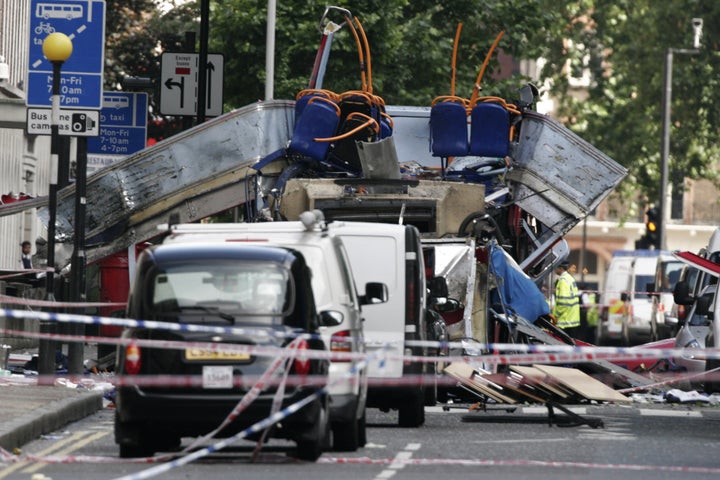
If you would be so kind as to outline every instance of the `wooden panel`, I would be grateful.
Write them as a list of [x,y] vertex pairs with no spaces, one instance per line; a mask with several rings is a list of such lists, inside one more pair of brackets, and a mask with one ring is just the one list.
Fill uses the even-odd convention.
[[511,365],[510,369],[520,375],[530,384],[542,389],[563,399],[570,397],[572,393],[565,388],[555,380],[551,378],[546,374],[535,368],[530,366],[519,366]]
[[535,368],[555,379],[561,384],[588,399],[601,401],[616,402],[631,402],[631,399],[616,391],[581,371],[577,369],[545,365],[534,365]]
[[514,404],[518,402],[513,398],[503,394],[486,380],[482,382],[482,376],[477,373],[473,367],[463,362],[454,362],[444,369],[444,372],[456,379],[465,386],[486,396],[500,403]]

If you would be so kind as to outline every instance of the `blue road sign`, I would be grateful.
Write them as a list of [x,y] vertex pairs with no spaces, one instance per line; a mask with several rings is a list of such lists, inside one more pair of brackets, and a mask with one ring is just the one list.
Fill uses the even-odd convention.
[[45,58],[42,49],[43,42],[50,33],[58,32],[66,34],[72,40],[73,48],[71,56],[62,65],[61,76],[60,107],[78,109],[100,109],[102,101],[105,34],[105,0],[30,0],[29,59],[27,89],[28,93],[26,104],[32,107],[44,107],[51,106],[53,69],[51,62]]
[[102,109],[100,113],[100,133],[98,137],[88,137],[88,154],[115,155],[129,155],[146,147],[148,100],[147,93],[105,92],[103,96]]

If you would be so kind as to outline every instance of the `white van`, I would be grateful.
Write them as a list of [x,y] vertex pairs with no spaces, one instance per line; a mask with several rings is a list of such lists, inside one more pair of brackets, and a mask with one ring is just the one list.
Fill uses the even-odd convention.
[[[387,300],[387,287],[383,284],[371,282],[364,284],[363,293],[358,295],[346,249],[340,237],[334,234],[321,217],[308,213],[303,222],[295,221],[247,223],[180,224],[171,226],[163,243],[180,242],[239,242],[290,247],[302,253],[312,271],[312,287],[318,311],[333,311],[340,314],[339,324],[334,327],[321,327],[323,337],[332,352],[361,354],[365,352],[361,305],[372,303],[380,303]],[[354,451],[366,443],[365,411],[367,398],[367,369],[357,356],[351,359],[331,360],[329,374],[330,416],[334,449],[340,451]]]
[[602,345],[609,341],[620,342],[622,335],[623,319],[629,306],[626,295],[632,274],[632,264],[635,252],[629,251],[616,251],[606,272],[601,302],[603,306],[596,330],[596,345]]
[[652,314],[652,298],[648,291],[649,286],[651,290],[660,251],[646,251],[638,250],[631,266],[631,277],[627,288],[626,297],[628,308],[626,308],[622,326],[622,343],[629,346],[649,342],[652,336],[651,318]]
[[666,318],[671,315],[674,303],[673,291],[676,284],[679,280],[684,263],[667,252],[662,252],[658,257],[656,269],[651,291],[652,310],[651,315],[651,341],[655,341],[661,339],[670,338],[674,332]]
[[[348,252],[355,281],[361,285],[374,279],[382,281],[388,288],[388,302],[363,307],[364,331],[370,361],[368,375],[370,382],[367,406],[387,411],[394,409],[398,410],[398,424],[402,427],[418,427],[424,423],[424,405],[435,405],[437,393],[435,381],[435,364],[430,362],[404,362],[403,356],[430,356],[429,348],[418,343],[428,340],[428,326],[426,320],[426,279],[423,252],[419,231],[415,226],[381,223],[339,221],[328,224],[330,231],[341,238]],[[399,380],[409,376],[422,378],[424,382],[406,386]],[[373,379],[382,380],[384,385],[373,385]],[[397,385],[388,385],[386,380],[398,380]]]

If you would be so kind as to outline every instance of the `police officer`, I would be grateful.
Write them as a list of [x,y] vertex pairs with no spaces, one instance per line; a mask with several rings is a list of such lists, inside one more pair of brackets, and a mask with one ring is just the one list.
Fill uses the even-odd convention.
[[580,309],[578,289],[575,280],[568,270],[569,268],[569,262],[563,262],[556,268],[555,272],[558,277],[555,287],[555,304],[553,312],[556,322],[556,326],[560,328],[571,337],[577,338],[580,333],[581,320],[580,319]]

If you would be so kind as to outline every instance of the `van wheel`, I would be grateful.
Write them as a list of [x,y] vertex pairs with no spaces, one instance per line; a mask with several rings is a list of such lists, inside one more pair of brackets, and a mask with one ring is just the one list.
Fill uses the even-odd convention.
[[332,426],[333,440],[333,449],[336,451],[340,451],[355,452],[359,447],[359,426],[360,420],[354,418],[352,421],[346,422],[334,422]]
[[362,418],[358,422],[358,443],[359,447],[364,447],[367,443],[366,419],[366,415],[364,412]]
[[404,405],[399,407],[399,426],[405,428],[416,428],[424,424],[425,417],[424,416],[424,396],[421,391],[418,394],[411,397]]

